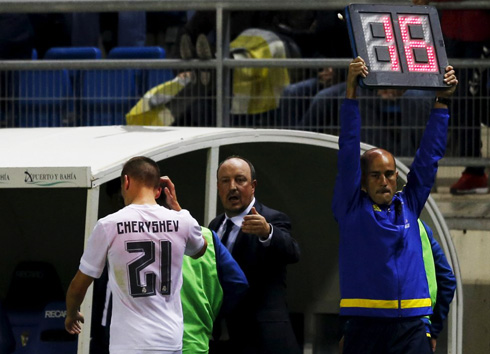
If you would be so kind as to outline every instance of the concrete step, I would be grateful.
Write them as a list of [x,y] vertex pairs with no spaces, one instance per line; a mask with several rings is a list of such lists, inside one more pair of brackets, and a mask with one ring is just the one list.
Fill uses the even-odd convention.
[[433,193],[431,194],[444,218],[449,229],[452,230],[490,230],[490,194],[476,195],[453,195],[449,193],[449,187],[447,187],[447,192],[441,191],[442,187],[439,187],[437,193]]
[[463,171],[464,167],[448,167],[440,166],[434,190],[431,195],[437,204],[440,211],[444,217],[447,225],[450,230],[461,230],[466,231],[470,230],[481,231],[490,231],[490,194],[451,195],[449,191],[450,185],[457,181]]

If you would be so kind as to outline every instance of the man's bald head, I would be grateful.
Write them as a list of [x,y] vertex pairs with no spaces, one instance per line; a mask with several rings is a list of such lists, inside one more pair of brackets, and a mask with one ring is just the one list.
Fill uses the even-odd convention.
[[396,170],[396,163],[393,155],[386,150],[379,148],[374,148],[365,152],[361,157],[362,189],[366,191],[370,197],[376,204],[383,205],[387,205],[391,204],[392,199],[396,191],[398,173]]

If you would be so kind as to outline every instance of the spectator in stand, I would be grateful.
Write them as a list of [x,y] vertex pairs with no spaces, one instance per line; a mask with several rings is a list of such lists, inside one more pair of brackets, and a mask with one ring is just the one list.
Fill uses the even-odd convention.
[[[324,110],[325,106],[329,104],[325,101],[344,96],[340,93],[345,90],[345,84],[340,82],[336,71],[328,67],[319,70],[316,77],[293,83],[284,88],[281,96],[280,105],[280,117],[282,125],[290,127],[297,126],[301,129],[311,130],[306,126],[311,126],[312,130],[315,130],[312,125],[318,125],[322,121],[326,120],[331,121],[328,117],[332,117],[337,115]],[[317,113],[318,117],[317,121],[311,116]],[[333,107],[328,108],[333,110]]]
[[[478,59],[488,55],[490,48],[490,11],[478,9],[467,9],[463,10],[441,10],[441,25],[448,58],[467,58]],[[481,121],[485,114],[482,109],[485,106],[476,102],[482,94],[484,87],[481,74],[476,68],[472,73],[471,70],[461,71],[460,75],[460,86],[456,95],[459,99],[453,101],[451,112],[453,124],[457,124],[461,157],[481,157],[481,142],[480,131]],[[485,166],[467,166],[463,172],[461,178],[451,186],[450,193],[455,194],[488,193],[488,176],[485,172]],[[427,5],[430,0],[412,0],[415,5]],[[455,0],[433,0],[432,2],[442,2]]]
[[[360,110],[364,119],[364,124],[361,128],[361,141],[372,145],[383,146],[397,155],[405,157],[413,157],[420,141],[425,123],[431,109],[435,95],[433,91],[419,90],[382,89],[378,90],[363,89],[358,87],[357,92]],[[320,76],[316,79],[311,79],[288,86],[284,91],[281,101],[281,119],[290,121],[291,125],[298,129],[338,135],[338,117],[341,101],[345,95],[346,89],[346,82],[340,82],[317,91],[321,80]]]
[[[216,85],[212,73],[208,70],[188,71],[179,73],[175,79],[157,86],[148,91],[126,116],[128,124],[149,125],[202,126],[212,126],[216,124],[215,104],[215,95]],[[278,108],[282,90],[290,83],[287,68],[235,68],[233,72],[230,126],[262,126],[274,124],[269,118]],[[236,59],[250,58],[257,59],[285,59],[289,53],[287,45],[278,35],[271,31],[255,28],[251,28],[244,31],[230,43],[232,57]],[[199,34],[195,46],[189,36],[182,36],[180,51],[183,59],[189,59],[198,58],[202,60],[208,60],[214,57],[213,49],[205,34]]]

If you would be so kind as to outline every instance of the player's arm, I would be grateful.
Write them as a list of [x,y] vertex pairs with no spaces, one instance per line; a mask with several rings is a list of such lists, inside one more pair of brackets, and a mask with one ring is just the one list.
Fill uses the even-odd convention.
[[[432,110],[421,140],[419,148],[412,163],[410,172],[407,178],[407,183],[404,189],[410,208],[418,213],[423,209],[434,183],[438,168],[438,161],[444,156],[446,146],[449,117],[446,104],[441,102],[435,102],[433,111]],[[455,72],[452,66],[447,66],[445,70],[444,81],[449,87],[444,90],[436,92],[438,98],[448,99],[452,96],[456,89],[458,82]]]
[[84,321],[83,314],[79,310],[80,306],[84,299],[87,289],[92,283],[94,279],[78,270],[75,276],[71,282],[66,295],[66,301],[67,311],[65,321],[65,329],[72,334],[79,334],[81,331],[81,325]]
[[361,171],[360,164],[361,122],[359,107],[359,102],[355,100],[359,76],[364,77],[368,76],[368,71],[364,61],[360,56],[351,61],[348,70],[346,98],[342,104],[340,112],[340,133],[338,142],[339,147],[337,163],[338,171],[335,184],[332,206],[335,218],[338,222],[342,217],[346,215],[361,192]]
[[[162,186],[165,196],[165,205],[170,209],[178,211],[182,209],[180,205],[177,200],[176,191],[175,186],[171,180],[168,176],[160,177],[160,182]],[[201,257],[206,252],[207,246],[207,242],[203,235],[202,237],[204,241],[203,246],[200,251],[190,258],[196,259]]]
[[160,177],[160,183],[163,189],[164,194],[165,196],[165,200],[164,205],[168,208],[172,210],[179,211],[182,209],[180,205],[177,200],[177,197],[174,183],[171,180],[168,176],[164,176]]
[[357,57],[349,64],[348,74],[346,82],[346,98],[351,99],[356,99],[356,94],[358,83],[358,77],[360,76],[364,78],[368,76],[368,69],[364,61],[361,57]]
[[200,251],[190,258],[197,259],[204,255],[206,251],[207,247],[207,242],[203,235],[203,238],[204,242],[202,247]]
[[[453,95],[456,89],[458,82],[455,72],[452,66],[448,66],[444,69],[446,70],[444,77],[444,82],[449,86],[446,90],[438,91],[436,94],[436,101],[434,104],[434,108],[441,108],[448,109],[448,106],[445,100],[449,100]],[[440,102],[439,99],[443,99]]]

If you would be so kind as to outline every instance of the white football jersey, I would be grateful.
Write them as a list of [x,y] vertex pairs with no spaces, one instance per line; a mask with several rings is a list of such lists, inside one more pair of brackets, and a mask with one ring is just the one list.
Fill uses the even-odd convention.
[[204,245],[200,226],[187,210],[177,212],[158,205],[136,205],[132,204],[98,221],[91,235],[81,260],[80,271],[94,278],[100,277],[107,260],[109,267],[109,286],[113,296],[113,307],[110,334],[110,353],[121,351],[128,352],[146,350],[176,351],[182,348],[183,322],[180,293],[182,282],[182,263],[184,255],[195,255]]

